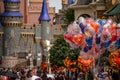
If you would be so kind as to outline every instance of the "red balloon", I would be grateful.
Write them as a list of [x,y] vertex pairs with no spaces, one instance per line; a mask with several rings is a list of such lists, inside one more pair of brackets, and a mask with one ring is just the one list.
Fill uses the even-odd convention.
[[73,43],[72,36],[69,34],[65,33],[64,36],[64,38]]
[[114,41],[117,39],[117,31],[116,30],[112,30],[111,34],[112,36],[111,40]]

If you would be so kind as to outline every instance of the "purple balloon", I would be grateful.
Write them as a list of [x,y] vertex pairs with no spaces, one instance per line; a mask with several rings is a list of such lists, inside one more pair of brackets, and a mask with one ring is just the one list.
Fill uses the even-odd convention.
[[96,41],[95,39],[96,43],[96,44],[100,44],[100,37],[97,33],[96,35]]
[[79,26],[80,27],[83,34],[85,33],[85,28],[86,26],[82,23],[80,23]]

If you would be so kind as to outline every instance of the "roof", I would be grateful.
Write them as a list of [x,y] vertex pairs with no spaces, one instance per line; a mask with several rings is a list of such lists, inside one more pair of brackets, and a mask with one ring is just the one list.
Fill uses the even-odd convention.
[[4,2],[20,2],[20,0],[4,0]]
[[11,11],[6,11],[1,15],[4,16],[18,16],[22,17],[22,14],[18,11],[13,11],[15,12]]
[[43,0],[42,9],[41,14],[39,18],[39,20],[43,21],[47,21],[51,20],[49,15],[48,12],[46,1],[47,0]]
[[76,6],[77,5],[86,5],[93,2],[91,1],[93,0],[77,0]]
[[117,4],[112,8],[104,13],[106,15],[115,15],[120,14],[120,3]]

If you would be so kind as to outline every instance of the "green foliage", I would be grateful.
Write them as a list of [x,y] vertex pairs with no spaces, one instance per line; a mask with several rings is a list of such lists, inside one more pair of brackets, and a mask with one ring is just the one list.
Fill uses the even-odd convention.
[[68,24],[69,24],[74,21],[74,10],[70,9],[68,9],[63,12],[64,13],[63,18],[63,19],[67,25]]
[[53,67],[53,65],[62,66],[64,65],[64,60],[67,56],[71,58],[72,60],[76,60],[78,56],[79,52],[80,49],[74,49],[76,50],[72,49],[71,48],[67,42],[65,41],[63,37],[60,37],[54,41],[53,45],[50,50],[50,61],[52,65]]

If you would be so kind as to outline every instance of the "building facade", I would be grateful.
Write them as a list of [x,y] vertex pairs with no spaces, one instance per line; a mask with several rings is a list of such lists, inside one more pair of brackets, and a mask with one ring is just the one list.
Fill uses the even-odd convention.
[[74,9],[75,13],[75,19],[77,19],[81,16],[92,17],[96,19],[96,18],[100,18],[100,19],[104,18],[104,12],[109,9],[113,6],[113,3],[114,5],[116,1],[114,0],[75,0],[75,2],[73,4],[69,5],[69,8]]

